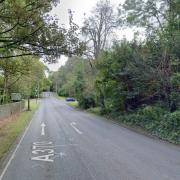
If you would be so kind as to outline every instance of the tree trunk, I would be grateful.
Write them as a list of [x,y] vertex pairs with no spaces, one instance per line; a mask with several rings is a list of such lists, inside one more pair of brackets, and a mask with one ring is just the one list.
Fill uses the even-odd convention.
[[28,109],[26,110],[31,111],[30,106],[30,98],[28,96]]
[[2,104],[5,104],[6,101],[7,89],[8,77],[5,72],[4,77],[4,84],[3,95]]

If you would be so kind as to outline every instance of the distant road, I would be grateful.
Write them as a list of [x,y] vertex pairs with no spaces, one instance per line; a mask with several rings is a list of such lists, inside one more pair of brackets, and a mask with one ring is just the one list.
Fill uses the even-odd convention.
[[29,127],[18,145],[0,176],[0,180],[180,180],[180,148],[167,143],[161,142],[131,131],[102,118],[83,112],[74,109],[68,106],[64,101],[56,99],[52,97],[47,97],[42,100],[39,110],[36,113]]

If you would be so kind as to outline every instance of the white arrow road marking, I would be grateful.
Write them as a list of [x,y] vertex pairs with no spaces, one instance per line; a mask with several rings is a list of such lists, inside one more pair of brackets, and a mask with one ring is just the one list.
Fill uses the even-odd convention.
[[41,124],[41,136],[44,136],[45,134],[45,128],[46,126],[44,122]]
[[79,129],[75,127],[77,125],[75,124],[77,123],[74,122],[70,123],[71,127],[79,134],[83,134]]

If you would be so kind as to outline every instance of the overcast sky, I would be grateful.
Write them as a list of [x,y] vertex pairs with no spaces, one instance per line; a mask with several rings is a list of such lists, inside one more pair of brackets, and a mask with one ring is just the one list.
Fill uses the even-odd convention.
[[[84,23],[83,22],[84,14],[88,15],[98,1],[99,0],[60,0],[60,2],[58,6],[54,8],[53,9],[51,13],[56,16],[59,20],[59,25],[64,24],[66,27],[68,24],[68,9],[71,9],[74,13],[74,22],[80,26]],[[52,71],[57,71],[60,66],[65,64],[65,63],[67,59],[66,57],[61,57],[61,59],[59,59],[58,63],[50,65],[48,65],[49,69]],[[128,39],[132,39],[133,35],[133,32],[129,29],[130,30],[122,31],[119,33],[118,34],[118,39],[120,39],[125,35]],[[111,0],[111,2],[115,7],[115,11],[120,3],[122,3],[121,4],[126,0]]]

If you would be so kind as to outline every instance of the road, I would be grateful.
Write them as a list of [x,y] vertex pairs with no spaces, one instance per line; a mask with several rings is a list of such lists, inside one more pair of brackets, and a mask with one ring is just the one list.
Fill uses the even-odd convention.
[[179,147],[150,138],[122,127],[112,122],[88,113],[73,109],[62,100],[60,100],[50,97],[42,100],[38,110],[35,114],[29,126],[26,130],[21,140],[4,169],[1,173],[0,180],[180,180],[180,151]]

